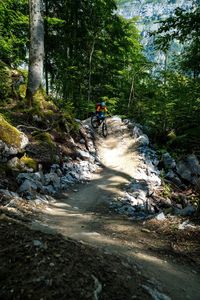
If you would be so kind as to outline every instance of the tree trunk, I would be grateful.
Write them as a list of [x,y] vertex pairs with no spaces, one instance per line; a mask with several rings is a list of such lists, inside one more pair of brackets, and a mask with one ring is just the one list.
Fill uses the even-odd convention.
[[43,71],[44,49],[44,28],[42,12],[42,0],[29,0],[29,7],[30,29],[30,39],[29,60],[28,83],[26,96],[29,102],[29,105],[32,106],[33,102],[33,97],[41,85],[42,81]]
[[88,105],[91,99],[91,83],[92,67],[92,59],[94,51],[95,42],[95,38],[92,45],[92,47],[89,58],[89,69],[88,84]]
[[45,71],[45,75],[46,89],[46,93],[48,96],[49,92],[49,87],[48,70],[48,50],[47,46],[48,36],[48,24],[47,20],[48,14],[48,0],[45,0],[45,13],[46,19],[44,25],[45,41],[44,45],[45,57],[44,61],[45,63],[44,62],[45,68],[44,66]]
[[135,79],[133,75],[132,82],[129,98],[128,105],[128,114],[132,103],[134,99],[134,83]]

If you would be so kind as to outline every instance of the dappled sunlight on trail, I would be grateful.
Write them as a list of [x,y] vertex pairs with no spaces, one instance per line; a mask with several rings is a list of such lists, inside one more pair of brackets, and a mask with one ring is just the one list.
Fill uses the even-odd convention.
[[[123,187],[133,179],[137,170],[140,166],[141,162],[138,158],[137,150],[134,145],[134,141],[131,137],[129,133],[125,131],[116,132],[104,139],[97,137],[98,152],[103,168],[98,173],[94,174],[91,182],[73,186],[51,205],[48,210],[44,211],[44,220],[47,225],[65,236],[76,239],[83,242],[91,244],[96,247],[101,248],[105,251],[128,257],[131,260],[136,264],[143,274],[153,281],[162,286],[163,291],[167,293],[173,300],[185,299],[200,300],[200,279],[197,273],[192,272],[190,267],[178,265],[173,261],[169,259],[163,258],[150,249],[149,245],[151,245],[159,239],[154,232],[142,232],[142,224],[138,223],[134,223],[125,216],[115,214],[115,212],[110,209],[109,204],[112,199],[119,196],[123,193]],[[154,245],[159,248],[159,243]],[[187,279],[190,275],[190,280]]]

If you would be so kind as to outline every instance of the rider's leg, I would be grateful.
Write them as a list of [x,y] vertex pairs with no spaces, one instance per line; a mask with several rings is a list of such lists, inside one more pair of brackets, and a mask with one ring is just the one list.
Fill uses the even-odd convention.
[[101,117],[101,112],[96,112],[97,120],[97,124],[100,125],[101,123],[101,119],[100,121]]

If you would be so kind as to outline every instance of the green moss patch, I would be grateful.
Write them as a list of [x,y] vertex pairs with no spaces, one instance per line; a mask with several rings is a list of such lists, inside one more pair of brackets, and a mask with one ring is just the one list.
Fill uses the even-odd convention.
[[26,94],[26,86],[27,88],[26,84],[21,84],[19,87],[19,94],[21,98],[25,98]]
[[37,169],[37,162],[32,158],[25,155],[24,156],[20,158],[20,162],[22,163],[29,168],[33,168],[31,169],[35,170]]
[[21,138],[20,133],[17,129],[7,122],[1,114],[0,115],[0,140],[1,140],[7,144],[15,147],[19,148],[21,143]]
[[34,137],[34,142],[31,143],[31,145],[29,145],[29,150],[27,150],[31,152],[27,152],[27,155],[29,155],[39,162],[54,162],[58,153],[56,144],[53,140],[52,135],[47,132],[36,131],[32,133],[33,139]]
[[41,132],[37,131],[33,133],[33,135],[35,139],[35,140],[45,142],[49,144],[50,145],[54,145],[53,140],[52,142],[52,138],[50,134],[46,132]]
[[52,101],[48,101],[46,100],[47,98],[43,89],[40,88],[35,94],[33,98],[33,105],[35,110],[40,110],[40,113],[47,114],[45,113],[49,114],[53,113],[58,112],[58,108],[56,106]]

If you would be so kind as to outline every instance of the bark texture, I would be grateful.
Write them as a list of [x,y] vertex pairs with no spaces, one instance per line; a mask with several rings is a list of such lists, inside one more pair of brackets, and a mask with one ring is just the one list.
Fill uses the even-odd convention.
[[44,25],[42,11],[42,0],[29,0],[29,4],[30,26],[30,39],[29,62],[29,71],[28,78],[27,97],[29,100],[31,106],[32,104],[32,100],[35,93],[36,93],[42,82],[43,72],[44,49]]

